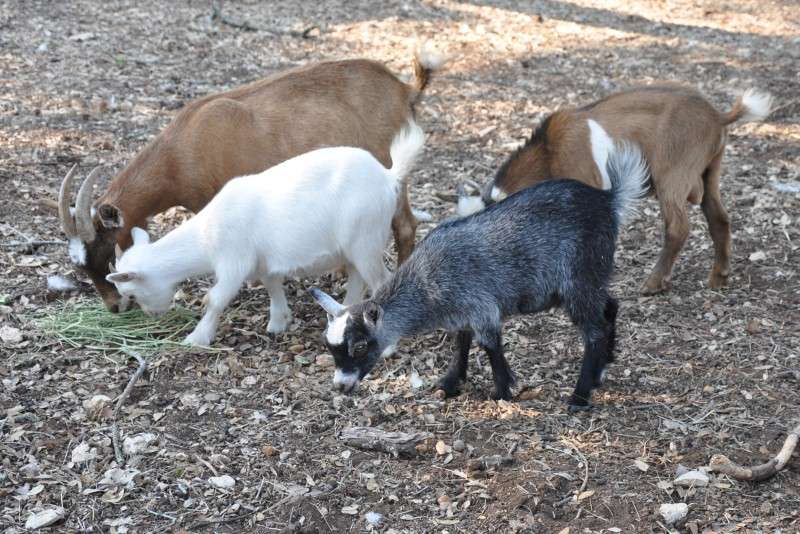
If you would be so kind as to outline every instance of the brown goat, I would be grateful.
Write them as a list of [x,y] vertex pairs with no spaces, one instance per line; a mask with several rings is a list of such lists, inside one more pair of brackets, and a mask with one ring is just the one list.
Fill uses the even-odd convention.
[[[236,89],[204,97],[187,104],[173,119],[113,180],[104,194],[95,202],[91,203],[92,189],[98,173],[94,170],[80,187],[73,216],[68,203],[73,171],[63,179],[59,199],[59,210],[62,226],[70,242],[70,258],[90,277],[111,312],[125,307],[114,286],[106,281],[116,244],[125,250],[131,243],[131,228],[145,227],[147,218],[174,206],[182,206],[196,213],[233,177],[257,173],[300,154],[325,146],[352,146],[366,149],[387,167],[391,166],[389,147],[395,135],[414,115],[414,106],[429,80],[431,72],[440,66],[441,59],[417,53],[414,58],[414,81],[410,84],[403,83],[381,63],[367,60],[328,61],[286,71]],[[407,188],[404,183],[392,225],[400,263],[413,251],[417,222],[410,207]]]
[[[547,117],[524,146],[507,160],[484,191],[480,204],[486,205],[522,189],[553,178],[570,177],[596,187],[605,187],[605,158],[613,140],[633,142],[641,147],[651,174],[651,188],[659,201],[664,222],[664,244],[658,261],[643,287],[643,293],[654,294],[668,289],[673,265],[690,232],[686,202],[701,204],[715,248],[715,260],[708,282],[713,289],[726,285],[730,270],[730,219],[720,199],[721,161],[727,138],[726,126],[738,120],[760,120],[768,116],[771,100],[770,96],[750,90],[740,97],[728,113],[719,113],[697,90],[674,84],[658,84],[620,92],[579,109],[558,111]],[[460,198],[460,213],[465,214],[482,206]]]

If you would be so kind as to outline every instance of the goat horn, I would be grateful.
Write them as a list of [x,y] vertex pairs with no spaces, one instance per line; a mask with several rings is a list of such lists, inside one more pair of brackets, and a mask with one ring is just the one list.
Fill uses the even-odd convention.
[[122,257],[123,253],[123,252],[119,244],[117,244],[119,243],[115,244],[115,256],[116,260],[118,260]]
[[108,268],[110,273],[116,273],[117,271],[117,270],[114,263],[110,262],[108,264]]
[[73,238],[78,235],[74,219],[71,213],[69,204],[70,200],[70,195],[72,183],[72,178],[77,167],[75,163],[63,179],[60,189],[58,199],[58,206],[59,218],[64,232],[68,238]]
[[83,242],[88,243],[93,241],[96,236],[91,211],[93,187],[99,174],[101,167],[95,167],[82,184],[78,192],[75,209],[75,218],[78,235]]

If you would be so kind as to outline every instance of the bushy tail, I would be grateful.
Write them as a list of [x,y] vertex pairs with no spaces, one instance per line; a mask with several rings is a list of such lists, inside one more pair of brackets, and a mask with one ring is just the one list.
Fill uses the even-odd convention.
[[745,91],[736,101],[733,107],[729,112],[721,114],[722,124],[726,126],[734,122],[741,120],[746,122],[763,120],[768,116],[771,111],[772,105],[772,96],[768,93],[759,91],[751,88]]
[[419,154],[424,145],[425,139],[425,135],[421,128],[412,120],[410,119],[404,127],[395,135],[390,148],[390,154],[392,161],[392,166],[388,172],[399,181],[403,181],[413,165],[416,158]]
[[636,145],[626,142],[615,143],[615,145],[608,154],[606,169],[611,185],[611,192],[613,196],[613,210],[619,224],[621,224],[635,213],[637,202],[647,193],[649,174],[649,170],[640,150]]
[[415,54],[413,62],[414,78],[412,85],[416,92],[413,98],[415,102],[427,86],[431,78],[433,72],[441,68],[447,61],[446,57],[424,46],[422,46]]

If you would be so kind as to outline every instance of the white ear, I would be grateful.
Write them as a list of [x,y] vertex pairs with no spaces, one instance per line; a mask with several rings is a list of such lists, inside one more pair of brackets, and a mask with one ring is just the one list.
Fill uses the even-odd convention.
[[106,280],[112,283],[119,283],[128,282],[139,279],[140,275],[134,272],[117,272],[106,275]]
[[148,233],[143,229],[138,227],[134,227],[131,231],[132,238],[135,245],[144,244],[149,244],[150,240]]

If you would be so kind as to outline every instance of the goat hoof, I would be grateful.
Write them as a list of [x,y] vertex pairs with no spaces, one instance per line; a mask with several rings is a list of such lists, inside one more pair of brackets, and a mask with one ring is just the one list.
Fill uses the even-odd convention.
[[457,396],[460,392],[457,383],[455,384],[449,382],[444,379],[437,384],[435,389],[434,396],[438,399],[442,400],[453,397]]
[[204,334],[204,333],[193,332],[184,339],[184,344],[199,347],[209,347],[213,339],[209,336]]
[[492,394],[491,397],[492,400],[504,400],[509,401],[513,398],[511,392],[509,388],[505,388],[504,390],[499,390],[495,389]]
[[291,318],[280,317],[270,318],[267,327],[267,333],[272,334],[277,334],[282,333],[286,331],[291,321]]
[[722,289],[728,285],[728,275],[722,275],[718,273],[712,273],[709,279],[709,285],[711,289]]
[[665,292],[669,290],[670,286],[670,282],[666,280],[654,281],[648,280],[643,286],[641,291],[643,295],[650,296],[660,294]]

